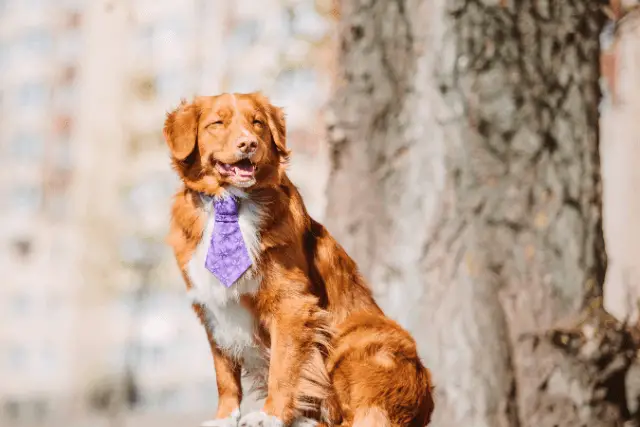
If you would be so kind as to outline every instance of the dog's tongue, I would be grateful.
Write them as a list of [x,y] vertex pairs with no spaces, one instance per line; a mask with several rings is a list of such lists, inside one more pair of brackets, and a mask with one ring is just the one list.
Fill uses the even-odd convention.
[[232,165],[231,166],[234,174],[243,177],[251,177],[254,173],[255,169],[254,165],[248,161],[244,161],[244,160]]
[[220,163],[222,162],[217,163],[216,166],[220,173],[226,176],[235,176],[243,178],[252,178],[255,172],[255,167],[250,161],[246,159],[233,164]]

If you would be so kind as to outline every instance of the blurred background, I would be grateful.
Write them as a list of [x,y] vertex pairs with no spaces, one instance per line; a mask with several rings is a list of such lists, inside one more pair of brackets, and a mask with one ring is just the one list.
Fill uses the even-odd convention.
[[291,171],[314,215],[321,218],[324,208],[324,187],[328,170],[321,110],[330,95],[336,15],[332,1],[287,1],[163,0],[95,1],[87,0],[1,0],[0,5],[1,190],[2,194],[0,320],[0,425],[69,425],[69,419],[87,426],[115,420],[124,412],[143,417],[140,425],[157,424],[173,414],[200,422],[215,412],[217,391],[212,361],[204,332],[191,310],[172,253],[164,241],[168,225],[170,201],[179,184],[171,168],[162,132],[165,113],[193,94],[262,90],[287,110],[291,145],[296,153]]
[[[301,190],[312,217],[324,221],[331,156],[326,134],[327,106],[338,84],[340,2],[332,0],[27,0],[0,0],[0,272],[0,426],[35,425],[43,426],[192,425],[213,415],[216,403],[215,376],[204,332],[191,311],[171,252],[165,244],[170,198],[178,186],[161,132],[165,113],[191,95],[261,90],[287,111],[289,143],[294,152],[289,174]],[[640,280],[640,93],[640,19],[629,14],[622,30],[615,30],[613,24],[635,8],[635,2],[617,2],[600,35],[603,99],[599,106],[602,165],[604,188],[604,229],[609,262],[605,288],[605,308],[619,320],[637,320]],[[381,301],[391,316],[404,322],[415,315],[392,301]]]

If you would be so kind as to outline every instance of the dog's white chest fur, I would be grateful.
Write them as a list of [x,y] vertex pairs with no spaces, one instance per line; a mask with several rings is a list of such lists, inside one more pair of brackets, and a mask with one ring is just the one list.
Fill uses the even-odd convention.
[[254,265],[235,283],[227,289],[205,266],[205,262],[215,224],[212,199],[204,200],[207,217],[206,226],[202,238],[186,268],[192,287],[188,293],[193,301],[204,306],[207,317],[207,327],[211,332],[218,347],[234,358],[243,360],[243,366],[248,371],[254,370],[256,364],[262,365],[263,361],[255,341],[256,321],[251,313],[240,304],[241,295],[255,294],[260,286],[260,278],[255,269],[260,247],[259,233],[260,211],[259,206],[245,198],[240,201],[239,214],[239,223],[244,241]]

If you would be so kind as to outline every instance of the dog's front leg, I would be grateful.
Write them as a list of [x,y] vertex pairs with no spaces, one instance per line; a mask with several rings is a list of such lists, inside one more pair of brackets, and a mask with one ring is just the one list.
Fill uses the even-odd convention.
[[268,283],[258,300],[262,307],[262,323],[269,332],[271,343],[267,390],[267,397],[262,410],[245,415],[240,421],[240,427],[279,427],[290,424],[300,415],[302,410],[313,410],[313,404],[319,402],[328,392],[330,385],[324,370],[324,364],[320,351],[323,334],[326,330],[325,318],[318,307],[316,297],[309,294],[307,284],[301,280],[287,283]]
[[201,423],[201,427],[236,427],[240,416],[240,405],[242,398],[241,375],[241,367],[239,363],[219,349],[214,340],[210,325],[204,308],[199,305],[195,304],[193,308],[205,328],[213,357],[218,391],[218,406],[215,418]]

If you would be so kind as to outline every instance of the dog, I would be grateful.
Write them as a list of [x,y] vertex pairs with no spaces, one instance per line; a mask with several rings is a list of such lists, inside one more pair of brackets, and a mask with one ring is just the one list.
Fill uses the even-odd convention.
[[[270,427],[287,425],[427,426],[434,407],[430,375],[419,359],[414,339],[396,323],[384,316],[353,261],[322,225],[309,217],[300,194],[285,173],[289,158],[284,113],[260,93],[195,97],[192,102],[184,101],[166,116],[163,133],[171,154],[171,163],[184,184],[174,197],[168,241],[173,249],[195,311],[204,326],[212,352],[219,395],[217,414],[202,426]],[[243,371],[267,395],[262,410],[240,416],[242,395],[241,378]]]

